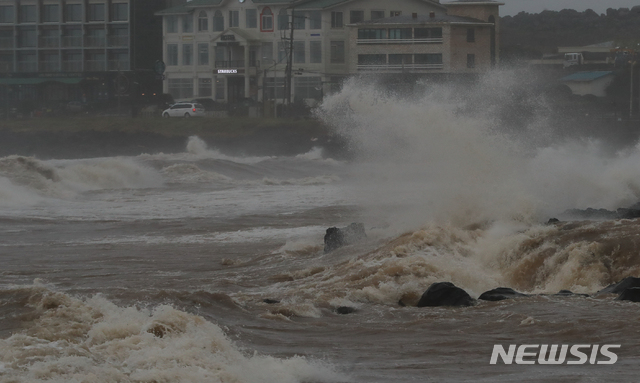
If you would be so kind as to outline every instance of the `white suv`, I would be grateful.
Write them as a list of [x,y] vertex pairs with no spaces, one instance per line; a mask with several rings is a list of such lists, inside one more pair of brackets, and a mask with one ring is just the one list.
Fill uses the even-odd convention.
[[162,115],[164,118],[175,117],[183,117],[187,118],[194,117],[205,117],[205,109],[202,104],[196,103],[176,103],[169,108],[163,111]]

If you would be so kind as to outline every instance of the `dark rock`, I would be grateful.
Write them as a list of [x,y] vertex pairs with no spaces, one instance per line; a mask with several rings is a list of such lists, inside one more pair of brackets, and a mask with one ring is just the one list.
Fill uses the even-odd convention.
[[618,218],[621,219],[635,219],[640,218],[640,210],[638,209],[626,208],[620,208],[618,209],[617,210]]
[[271,299],[264,299],[263,302],[269,304],[277,304],[281,302],[279,300]]
[[634,287],[626,289],[618,296],[617,300],[628,301],[636,302],[640,302],[640,287]]
[[507,299],[511,299],[519,297],[528,297],[528,295],[518,292],[510,288],[501,287],[482,293],[478,299],[482,300],[491,301],[498,301]]
[[336,309],[336,313],[344,315],[352,313],[356,311],[356,309],[351,307],[345,306],[341,306]]
[[567,215],[575,219],[598,220],[605,220],[618,219],[618,214],[616,211],[612,211],[604,209],[598,209],[588,208],[583,210],[579,209],[573,209],[565,211],[564,215]]
[[549,225],[554,224],[560,222],[560,220],[556,218],[550,218],[547,222],[546,224]]
[[363,223],[352,223],[348,226],[343,228],[332,227],[327,229],[324,239],[324,252],[327,253],[339,248],[359,241],[366,237]]
[[472,306],[475,301],[471,298],[467,292],[450,282],[433,283],[422,296],[418,302],[417,307],[457,306]]
[[583,294],[573,293],[572,291],[568,290],[561,290],[557,293],[553,295],[555,296],[566,297],[589,297],[589,295],[587,294]]
[[600,294],[621,294],[624,290],[637,287],[640,287],[640,278],[628,277],[617,283],[610,285],[603,289],[597,292]]

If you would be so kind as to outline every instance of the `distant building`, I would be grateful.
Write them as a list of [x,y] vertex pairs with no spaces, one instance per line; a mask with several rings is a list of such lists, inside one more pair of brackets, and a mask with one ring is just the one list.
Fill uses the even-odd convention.
[[443,4],[436,0],[399,0],[395,1],[373,0],[241,0],[234,1],[212,0],[193,0],[182,5],[157,12],[163,19],[164,60],[167,66],[164,90],[178,99],[197,97],[211,97],[224,102],[234,102],[247,98],[258,100],[276,99],[280,102],[285,99],[285,71],[293,21],[292,82],[293,99],[320,100],[323,95],[336,89],[345,77],[364,71],[397,74],[409,72],[426,76],[437,74],[475,74],[488,70],[498,62],[499,2],[471,0],[459,1]]
[[569,87],[574,95],[593,95],[599,97],[603,97],[607,96],[606,91],[607,87],[612,83],[615,77],[613,71],[595,71],[591,72],[577,72],[567,76],[563,77],[560,81]]
[[0,0],[0,99],[12,103],[29,100],[44,104],[67,101],[104,102],[115,99],[117,94],[126,95],[132,92],[135,81],[140,91],[161,91],[161,81],[150,74],[155,61],[162,58],[162,24],[152,13],[173,3],[162,0]]

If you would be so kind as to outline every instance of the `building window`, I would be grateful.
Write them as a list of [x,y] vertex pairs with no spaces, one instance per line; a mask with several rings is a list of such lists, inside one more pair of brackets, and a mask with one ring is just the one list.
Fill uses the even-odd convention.
[[183,23],[182,24],[182,32],[185,33],[193,33],[193,15],[189,14],[190,15],[184,15],[182,18]]
[[230,10],[232,11],[229,11],[229,27],[239,27],[239,11],[235,10],[237,11]]
[[209,63],[209,44],[207,43],[200,43],[202,44],[198,44],[198,65],[208,65]]
[[171,79],[171,77],[168,81],[168,90],[175,100],[189,98],[193,98],[193,80],[189,78],[187,79]]
[[36,6],[34,5],[20,5],[19,8],[19,22],[22,23],[29,23],[36,22]]
[[442,38],[442,28],[415,28],[414,31],[414,38],[417,39],[440,38]]
[[43,5],[42,10],[42,21],[45,22],[59,22],[59,6],[56,4],[46,4],[48,5]]
[[321,41],[310,41],[310,63],[322,63],[322,45]]
[[261,31],[265,32],[269,32],[274,30],[273,25],[273,14],[269,7],[265,7],[262,11],[261,16]]
[[36,47],[37,36],[35,27],[21,27],[18,31],[18,47],[22,48],[27,47]]
[[385,29],[358,29],[358,39],[387,39],[387,30]]
[[13,6],[0,6],[0,23],[13,23],[14,21],[14,10]]
[[212,79],[199,79],[198,82],[198,96],[201,97],[211,97],[212,95]]
[[65,7],[65,21],[68,22],[81,22],[82,20],[82,5],[80,4],[66,4]]
[[213,21],[213,30],[216,32],[224,31],[224,18],[221,11],[220,10],[216,10],[214,14]]
[[178,64],[178,45],[176,44],[168,44],[167,47],[167,65],[170,66],[177,66]]
[[415,54],[414,57],[414,63],[417,64],[442,65],[442,54]]
[[37,66],[36,55],[35,51],[19,51],[17,54],[18,61],[17,66],[18,71],[25,72],[37,72]]
[[475,68],[475,54],[467,54],[467,68]]
[[403,11],[390,11],[390,17],[394,17],[401,16],[402,12]]
[[295,98],[322,100],[322,81],[321,77],[310,77],[306,76],[304,77],[296,77],[294,80],[294,90]]
[[225,79],[220,77],[217,77],[215,81],[215,99],[218,100],[224,100],[225,98]]
[[372,10],[371,13],[371,20],[374,20],[381,19],[385,18],[385,11],[381,10]]
[[245,12],[245,18],[246,28],[257,28],[257,9],[247,9]]
[[412,29],[410,28],[391,28],[393,29],[389,29],[389,39],[412,39]]
[[183,44],[182,46],[183,50],[182,55],[183,53],[182,60],[182,65],[186,66],[193,65],[193,44]]
[[284,93],[285,81],[284,77],[276,77],[275,79],[272,77],[267,77],[265,83],[265,85],[268,99],[280,99],[284,98]]
[[289,45],[288,43],[286,44],[282,42],[278,42],[277,46],[278,50],[278,62],[283,62],[288,56],[288,51]]
[[388,60],[389,58],[389,65],[408,65],[413,63],[413,56],[410,54],[390,54]]
[[286,9],[282,8],[279,13],[278,16],[278,29],[281,30],[287,30],[289,27],[288,22],[289,24],[289,16]]
[[114,21],[127,21],[129,17],[129,7],[127,3],[113,3],[111,7],[111,20]]
[[330,41],[330,62],[333,63],[340,64],[345,62],[345,41]]
[[303,64],[307,61],[306,60],[305,41],[294,41],[293,48],[294,57],[293,58],[293,62],[297,64]]
[[226,51],[226,47],[220,46],[216,46],[215,48],[214,46],[214,51],[216,66],[218,66],[218,63],[226,63],[226,59],[225,55]]
[[300,30],[304,30],[306,27],[306,15],[302,13],[295,13],[294,18],[294,29]]
[[88,21],[92,22],[95,21],[105,21],[105,4],[88,4]]
[[358,10],[353,10],[351,11],[350,12],[350,23],[353,24],[357,23],[365,21],[364,20],[364,11]]
[[322,29],[322,13],[319,11],[311,11],[309,14],[309,29],[314,30]]
[[201,11],[199,14],[198,19],[198,31],[200,32],[204,32],[208,31],[208,17],[205,11]]
[[178,16],[172,15],[166,17],[166,32],[169,33],[177,33],[178,31]]
[[109,70],[115,70],[122,71],[129,70],[130,68],[129,58],[129,54],[125,51],[120,51],[116,52],[110,52]]
[[468,28],[467,31],[467,42],[475,42],[475,29],[473,28]]
[[359,54],[358,57],[358,65],[386,65],[386,61],[387,59],[385,54]]
[[343,12],[331,12],[331,28],[343,28]]
[[271,66],[273,62],[273,43],[271,42],[263,42],[261,48],[262,59],[265,63],[265,65],[267,65]]

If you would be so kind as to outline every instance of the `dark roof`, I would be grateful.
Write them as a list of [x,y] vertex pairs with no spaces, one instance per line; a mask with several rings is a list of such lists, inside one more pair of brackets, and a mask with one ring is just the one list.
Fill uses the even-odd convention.
[[159,11],[154,14],[157,15],[166,15],[183,14],[187,14],[193,11],[194,10],[190,9],[183,5],[179,5],[181,6],[178,6],[162,10]]
[[504,5],[504,3],[498,1],[490,0],[457,0],[447,3],[443,4],[446,5],[461,5],[467,3],[483,4],[500,5]]
[[418,24],[441,23],[453,23],[476,24],[493,24],[481,20],[467,17],[449,15],[436,13],[435,17],[431,17],[430,15],[418,15],[416,19],[411,15],[404,15],[380,19],[366,21],[355,24],[356,25],[388,24]]

